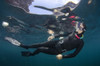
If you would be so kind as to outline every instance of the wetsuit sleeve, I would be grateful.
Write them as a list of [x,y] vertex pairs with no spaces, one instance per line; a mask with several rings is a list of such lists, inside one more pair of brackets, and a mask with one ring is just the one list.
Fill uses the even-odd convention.
[[74,53],[66,55],[63,55],[63,58],[70,58],[74,57],[79,53],[82,48],[84,44],[84,42],[83,42],[79,45],[81,46],[78,46],[74,52]]
[[70,34],[56,34],[55,36],[54,34],[55,38],[67,36]]
[[56,39],[57,38],[60,37],[69,36],[73,34],[73,32],[69,32],[71,33],[61,34],[56,34],[54,35]]

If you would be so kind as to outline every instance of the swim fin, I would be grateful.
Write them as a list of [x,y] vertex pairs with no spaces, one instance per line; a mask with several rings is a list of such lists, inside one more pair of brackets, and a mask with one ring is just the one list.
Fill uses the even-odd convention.
[[28,57],[32,55],[33,54],[29,51],[23,51],[21,52],[22,56],[24,56]]
[[14,39],[10,37],[5,37],[5,41],[6,40],[13,44],[13,45],[20,46],[22,44],[20,42],[15,39]]

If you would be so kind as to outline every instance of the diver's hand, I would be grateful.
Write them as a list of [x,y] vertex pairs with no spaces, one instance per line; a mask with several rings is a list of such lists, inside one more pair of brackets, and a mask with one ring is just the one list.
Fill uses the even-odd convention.
[[61,54],[59,54],[55,57],[59,60],[61,60],[63,57],[63,55]]
[[54,39],[54,36],[49,36],[48,39],[49,42],[50,40]]

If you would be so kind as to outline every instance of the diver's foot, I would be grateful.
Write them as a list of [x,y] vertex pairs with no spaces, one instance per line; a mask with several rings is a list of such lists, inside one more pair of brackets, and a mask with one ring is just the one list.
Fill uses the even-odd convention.
[[28,51],[23,51],[21,52],[22,56],[26,56],[27,57],[31,56],[32,53]]
[[5,37],[5,41],[6,40],[13,44],[13,45],[20,46],[22,44],[20,42],[15,39],[14,39],[10,37]]

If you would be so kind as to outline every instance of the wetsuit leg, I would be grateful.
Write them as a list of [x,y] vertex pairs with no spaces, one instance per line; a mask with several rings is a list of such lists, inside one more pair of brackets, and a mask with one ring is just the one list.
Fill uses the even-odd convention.
[[37,49],[32,53],[28,51],[29,52],[26,51],[22,52],[22,56],[33,56],[40,53],[40,52],[48,54],[55,55],[60,54],[60,52],[55,48],[42,47],[40,47]]
[[36,6],[38,5],[34,6],[35,7],[43,9],[48,10],[53,12],[54,9],[50,9],[42,6]]
[[26,49],[30,48],[34,48],[45,47],[51,47],[55,46],[55,43],[56,45],[59,40],[54,40],[56,41],[50,41],[43,43],[30,45],[30,46],[22,44],[19,46]]

